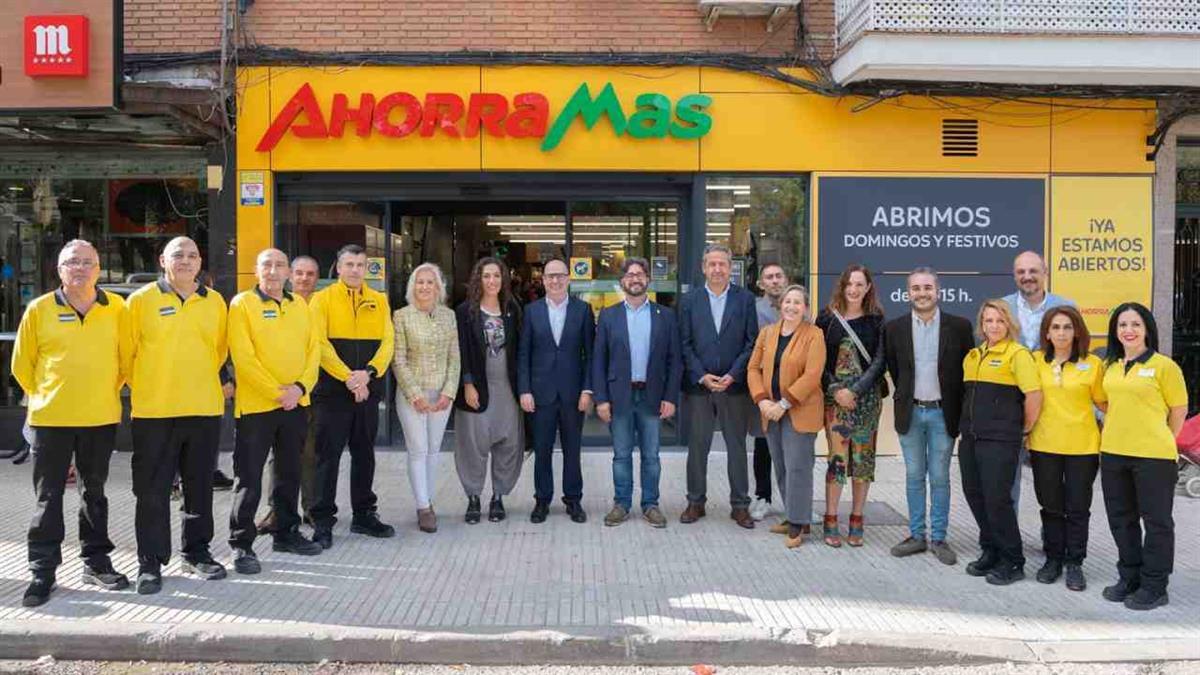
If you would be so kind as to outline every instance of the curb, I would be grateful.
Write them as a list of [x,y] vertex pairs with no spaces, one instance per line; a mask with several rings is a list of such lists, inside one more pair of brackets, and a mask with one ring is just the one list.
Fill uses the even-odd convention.
[[601,664],[687,665],[691,664],[849,666],[963,665],[994,662],[1045,662],[1049,663],[1200,660],[1200,641],[1185,639],[1110,641],[1030,642],[1018,640],[844,631],[821,633],[746,627],[712,626],[648,629],[630,626],[569,633],[550,630],[518,630],[507,632],[441,632],[308,624],[193,624],[170,627],[154,624],[122,623],[91,626],[69,621],[0,621],[0,651],[9,659],[34,659],[48,654],[59,660],[169,661],[174,662],[337,662],[500,665]]

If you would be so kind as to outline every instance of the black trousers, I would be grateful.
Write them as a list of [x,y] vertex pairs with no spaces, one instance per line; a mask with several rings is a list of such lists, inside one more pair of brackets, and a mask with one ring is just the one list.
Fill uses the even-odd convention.
[[299,526],[300,519],[296,508],[300,486],[300,458],[307,432],[307,408],[297,407],[289,411],[281,409],[260,413],[242,415],[236,422],[236,441],[233,464],[236,479],[234,499],[230,519],[230,547],[250,550],[257,535],[255,516],[261,501],[264,469],[268,455],[273,451],[272,491],[269,498],[277,520],[278,531],[287,532]]
[[114,449],[116,424],[96,427],[32,427],[33,481],[37,502],[27,535],[29,570],[36,572],[54,571],[62,562],[61,545],[65,537],[63,499],[69,467],[73,457],[77,472],[77,485],[81,495],[78,522],[82,559],[90,565],[100,565],[109,561],[109,555],[115,548],[107,534],[108,504],[104,489],[108,477],[110,458]]
[[350,484],[352,513],[355,517],[376,513],[377,496],[373,491],[375,468],[375,455],[374,444],[378,427],[378,401],[372,398],[362,403],[320,402],[315,405],[317,468],[316,474],[317,500],[311,511],[311,516],[317,528],[324,529],[332,528],[336,521],[337,505],[337,486],[341,455],[348,444],[351,459]]
[[1011,492],[1020,456],[1020,441],[984,440],[965,433],[959,445],[959,457],[963,491],[979,529],[979,545],[983,551],[996,553],[1004,562],[1017,566],[1023,566],[1025,562],[1017,518]]
[[[753,468],[755,483],[755,496],[770,503],[772,496],[771,475],[772,461],[766,437],[755,437],[753,453]],[[758,422],[752,418],[751,423],[756,425]]]
[[171,515],[170,496],[173,479],[178,471],[183,491],[181,553],[187,561],[203,561],[211,558],[209,547],[214,531],[212,508],[213,478],[213,458],[218,451],[221,417],[190,416],[170,418],[135,418],[130,421],[134,451],[132,462],[133,491],[136,497],[135,524],[139,562],[165,564],[170,560]]
[[1178,468],[1174,460],[1141,458],[1102,453],[1100,462],[1102,491],[1109,524],[1118,550],[1118,571],[1121,579],[1157,593],[1165,592],[1173,566],[1175,544],[1174,525],[1172,513]]
[[551,404],[537,405],[534,413],[530,414],[535,461],[534,476],[536,500],[548,502],[552,500],[554,491],[553,464],[553,447],[556,434],[561,434],[563,461],[562,493],[564,502],[578,502],[582,499],[583,483],[581,467],[581,447],[583,415],[578,409],[577,400],[569,403],[560,399]]
[[1094,483],[1099,467],[1099,455],[1068,455],[1034,451],[1029,451],[1036,496],[1040,507],[1043,547],[1048,559],[1071,564],[1082,564],[1087,552],[1089,522]]

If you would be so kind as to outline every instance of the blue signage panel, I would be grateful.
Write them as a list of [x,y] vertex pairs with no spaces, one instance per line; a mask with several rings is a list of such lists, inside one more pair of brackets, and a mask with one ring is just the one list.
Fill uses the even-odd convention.
[[941,274],[942,305],[947,312],[974,318],[980,300],[1013,292],[1012,260],[1019,253],[1026,250],[1043,251],[1045,226],[1045,180],[1040,178],[851,177],[833,176],[817,178],[817,261],[819,303],[827,304],[840,271],[853,262],[867,266],[876,278],[877,292],[889,318],[907,312],[906,275],[917,266],[931,266]]

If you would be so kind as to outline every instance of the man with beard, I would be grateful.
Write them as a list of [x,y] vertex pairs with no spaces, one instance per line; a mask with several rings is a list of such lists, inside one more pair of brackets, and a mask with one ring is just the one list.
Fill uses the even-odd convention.
[[[752,518],[757,521],[763,520],[771,511],[772,492],[771,483],[771,471],[772,461],[767,441],[760,424],[753,423],[759,413],[756,405],[751,402],[754,407],[750,416],[752,422],[749,426],[750,435],[755,439],[752,462],[755,484],[755,499],[749,510]],[[763,294],[755,303],[759,331],[780,320],[779,309],[782,296],[789,283],[788,276],[779,262],[768,262],[761,265],[759,272],[758,285]]]
[[683,368],[679,336],[674,312],[648,300],[646,293],[650,268],[645,258],[629,257],[622,263],[620,285],[625,294],[625,301],[604,309],[600,314],[592,359],[592,379],[598,417],[609,424],[614,446],[613,477],[615,490],[614,505],[604,520],[606,526],[616,526],[628,519],[632,507],[633,475],[632,455],[635,443],[640,451],[641,510],[644,518],[652,527],[663,528],[668,524],[659,507],[659,442],[661,421],[672,417],[677,410]]

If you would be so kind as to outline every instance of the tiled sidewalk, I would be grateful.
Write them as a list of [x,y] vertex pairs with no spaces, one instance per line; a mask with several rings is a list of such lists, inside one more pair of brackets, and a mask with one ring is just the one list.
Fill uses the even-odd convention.
[[[586,525],[571,524],[557,503],[545,525],[530,525],[532,458],[515,494],[506,500],[510,517],[504,523],[463,524],[464,501],[450,454],[443,454],[435,502],[441,530],[433,536],[417,532],[402,452],[380,452],[376,482],[383,519],[398,526],[398,539],[376,540],[349,533],[346,519],[335,530],[335,547],[314,559],[272,553],[267,537],[257,541],[264,573],[208,583],[180,576],[177,557],[166,570],[164,593],[154,596],[102,592],[81,585],[73,514],[78,496],[67,496],[68,536],[57,590],[48,604],[32,611],[19,607],[26,580],[24,534],[33,507],[29,466],[0,466],[0,505],[8,516],[0,525],[0,632],[24,629],[103,636],[107,630],[202,627],[216,636],[239,627],[268,637],[272,630],[374,629],[402,629],[419,641],[421,634],[500,635],[548,629],[561,636],[634,634],[687,636],[792,635],[812,641],[831,634],[887,644],[958,647],[983,639],[1066,646],[1179,644],[1200,646],[1200,500],[1176,497],[1177,554],[1169,607],[1139,614],[1102,600],[1099,589],[1113,579],[1115,552],[1105,521],[1097,483],[1089,557],[1084,568],[1091,586],[1083,594],[1038,584],[1031,578],[1042,560],[1037,542],[1038,520],[1031,479],[1026,468],[1021,509],[1030,580],[999,589],[964,574],[964,563],[975,555],[975,528],[955,479],[950,539],[961,557],[957,567],[942,566],[929,554],[901,560],[890,557],[887,549],[906,534],[902,460],[881,457],[868,513],[867,546],[832,550],[814,539],[792,552],[763,527],[742,531],[728,517],[725,457],[715,451],[711,458],[709,516],[696,525],[681,526],[676,519],[684,506],[684,453],[664,453],[662,504],[671,521],[667,530],[654,530],[636,518],[615,529],[601,525],[611,498],[610,456],[604,452],[584,453]],[[116,566],[131,575],[136,567],[128,453],[114,456],[109,491]],[[231,493],[217,493],[215,556],[228,563],[227,524]],[[825,462],[817,461],[819,487]]]

